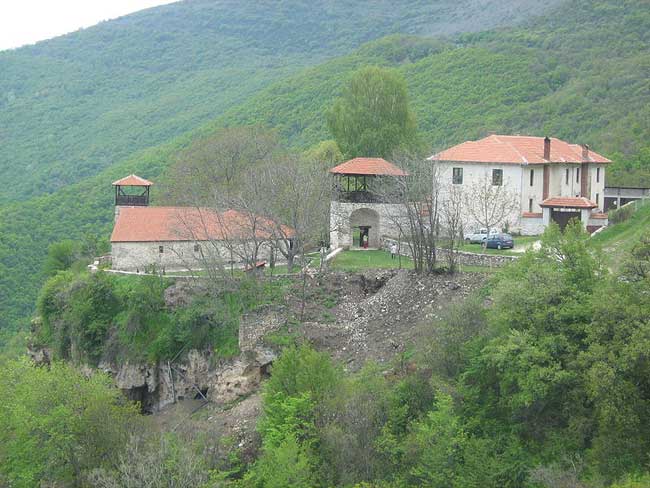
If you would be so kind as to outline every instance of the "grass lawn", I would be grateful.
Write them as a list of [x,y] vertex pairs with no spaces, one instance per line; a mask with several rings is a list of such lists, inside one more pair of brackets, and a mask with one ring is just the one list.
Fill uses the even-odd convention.
[[[390,253],[382,250],[355,250],[353,251],[342,251],[335,257],[331,263],[331,268],[348,271],[356,271],[364,269],[396,269],[400,266],[398,258],[392,259]],[[407,257],[401,256],[401,265],[403,269],[413,269],[413,261]]]
[[603,251],[603,258],[610,267],[617,269],[627,254],[638,241],[642,235],[650,232],[650,203],[638,205],[637,210],[633,213],[629,219],[620,223],[611,225],[601,232],[590,239],[590,243],[594,246]]
[[[355,250],[353,251],[342,251],[335,257],[331,263],[331,269],[349,271],[353,272],[368,269],[399,269],[399,262],[398,258],[392,259],[390,255],[387,251],[377,250]],[[499,268],[495,268],[476,266],[461,266],[459,271],[466,272],[494,272]],[[402,269],[414,269],[413,261],[409,257],[401,256],[401,265]]]

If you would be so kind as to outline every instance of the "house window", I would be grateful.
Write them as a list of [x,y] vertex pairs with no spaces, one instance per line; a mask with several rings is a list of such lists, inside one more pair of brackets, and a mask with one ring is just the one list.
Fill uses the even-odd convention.
[[534,184],[534,171],[532,168],[530,171],[530,186],[532,187]]
[[580,168],[576,168],[576,183],[579,183],[580,172]]
[[596,202],[595,202],[598,206],[599,204],[599,195],[600,194],[596,193],[595,198]]
[[453,168],[453,172],[452,181],[453,184],[463,184],[463,168]]
[[600,168],[596,168],[596,182],[599,183],[600,179]]
[[492,174],[492,184],[495,186],[501,186],[503,182],[503,170],[501,169],[493,169]]
[[160,254],[164,253],[164,248],[161,244],[158,249]]
[[533,211],[533,200],[531,197],[529,200],[529,212],[532,213]]
[[570,168],[566,168],[565,173],[565,184],[568,185],[569,183]]
[[199,244],[194,244],[194,252],[200,252],[200,248],[201,249]]

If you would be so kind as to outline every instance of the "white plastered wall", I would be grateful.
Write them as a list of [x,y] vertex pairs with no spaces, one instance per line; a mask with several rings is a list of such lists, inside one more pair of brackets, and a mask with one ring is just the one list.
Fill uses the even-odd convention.
[[[473,185],[481,182],[483,178],[492,178],[492,170],[500,168],[503,172],[503,185],[516,195],[519,203],[519,208],[514,210],[508,221],[511,231],[519,231],[521,227],[521,211],[527,211],[528,199],[522,192],[523,181],[527,174],[523,169],[522,165],[514,164],[478,163],[438,161],[431,161],[437,168],[436,177],[438,177],[441,185],[440,194],[440,200],[443,204],[452,188],[462,189],[469,188]],[[476,229],[481,226],[473,220],[466,210],[462,218],[466,232]],[[453,185],[453,168],[463,168],[463,185]],[[542,180],[542,172],[538,171],[538,176],[537,180]]]

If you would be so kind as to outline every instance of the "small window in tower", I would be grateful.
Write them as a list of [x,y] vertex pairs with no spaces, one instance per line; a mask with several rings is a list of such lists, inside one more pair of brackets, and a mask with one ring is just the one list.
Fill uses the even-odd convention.
[[579,183],[580,172],[580,168],[576,168],[576,183]]
[[194,252],[200,252],[201,248],[199,244],[194,244]]
[[159,253],[162,253],[160,254],[164,253],[164,248],[161,244],[159,247]]
[[529,212],[532,213],[533,211],[533,200],[531,197],[529,200]]
[[453,168],[452,183],[455,184],[463,184],[463,168]]
[[570,168],[566,168],[565,173],[565,184],[568,185],[569,183]]
[[501,186],[503,183],[503,170],[501,169],[493,169],[492,176],[492,184],[495,186]]
[[599,183],[600,181],[600,168],[596,168],[596,182]]
[[530,186],[533,186],[534,184],[534,171],[532,168],[530,171]]

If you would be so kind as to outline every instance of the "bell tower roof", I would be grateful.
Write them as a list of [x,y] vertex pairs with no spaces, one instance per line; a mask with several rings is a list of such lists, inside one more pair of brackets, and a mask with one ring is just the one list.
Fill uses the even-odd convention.
[[113,182],[112,185],[115,189],[115,206],[149,206],[150,187],[154,184],[152,182],[133,174]]
[[111,186],[141,186],[148,187],[153,185],[153,182],[145,179],[134,174],[130,175],[113,182]]

